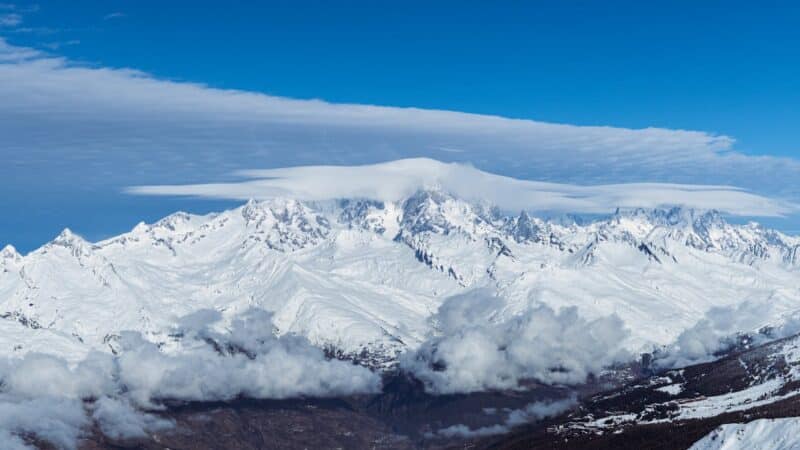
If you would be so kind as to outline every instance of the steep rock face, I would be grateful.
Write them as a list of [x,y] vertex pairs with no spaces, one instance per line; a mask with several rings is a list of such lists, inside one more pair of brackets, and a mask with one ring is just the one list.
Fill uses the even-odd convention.
[[[713,306],[734,306],[744,301],[763,302],[765,324],[800,308],[800,240],[755,224],[731,225],[717,213],[681,209],[620,211],[605,219],[584,223],[574,220],[546,220],[525,214],[503,215],[489,205],[466,202],[440,190],[428,189],[395,203],[350,198],[321,204],[287,199],[251,201],[237,209],[201,216],[178,212],[152,224],[139,224],[126,234],[92,244],[67,230],[41,248],[22,257],[9,245],[0,255],[0,313],[10,320],[32,324],[75,340],[78,348],[107,350],[107,337],[125,329],[139,330],[154,341],[164,340],[176,318],[201,308],[215,308],[230,316],[252,305],[271,310],[279,332],[302,333],[321,346],[334,346],[346,353],[372,352],[387,361],[406,348],[415,346],[436,329],[427,320],[445,297],[471,288],[488,287],[499,290],[506,302],[496,316],[501,321],[536,303],[576,307],[589,318],[617,313],[632,331],[630,349],[669,342]],[[9,348],[25,344],[12,333],[0,340],[0,347]]]

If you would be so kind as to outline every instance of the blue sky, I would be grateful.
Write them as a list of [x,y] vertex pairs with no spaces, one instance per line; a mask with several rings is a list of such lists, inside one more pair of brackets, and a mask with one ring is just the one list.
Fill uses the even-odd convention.
[[[11,163],[0,169],[3,216],[0,220],[0,245],[11,242],[24,252],[44,243],[66,225],[94,240],[129,229],[140,220],[151,221],[176,209],[213,210],[235,202],[130,196],[121,192],[129,185],[230,181],[233,171],[309,163],[371,163],[408,155],[467,161],[484,169],[519,177],[569,183],[662,182],[733,184],[763,194],[798,202],[798,182],[791,178],[800,153],[796,130],[800,124],[800,5],[794,2],[434,2],[211,2],[89,1],[1,4],[0,36],[10,48],[36,50],[38,61],[60,58],[64,66],[85,68],[86,73],[52,76],[16,59],[4,82],[15,85],[14,109],[0,110],[6,138],[0,141],[0,157]],[[187,82],[293,99],[322,99],[328,102],[440,109],[581,126],[598,125],[627,129],[693,130],[736,140],[727,144],[701,143],[702,137],[677,134],[639,139],[630,152],[610,155],[626,170],[607,170],[601,157],[612,150],[617,134],[605,145],[585,147],[597,160],[576,155],[562,161],[546,155],[559,145],[532,152],[527,146],[505,151],[517,144],[511,139],[454,153],[440,150],[459,138],[426,129],[357,130],[333,127],[330,121],[261,127],[236,110],[236,130],[197,125],[207,123],[176,113],[168,103],[186,101],[176,93]],[[99,88],[91,95],[66,90],[86,79],[88,85],[131,91],[121,78],[94,80],[100,70],[133,68],[162,83],[164,103],[153,117],[176,118],[137,124],[148,108]],[[799,228],[797,218],[764,220],[787,231]],[[641,157],[665,139],[680,142],[655,156]],[[750,156],[719,163],[704,152]],[[208,97],[209,114],[225,102],[212,92]],[[197,145],[218,138],[215,150]],[[55,80],[46,88],[32,80]],[[139,136],[124,124],[149,132]],[[764,162],[754,156],[783,158]],[[39,104],[43,95],[58,99]]]

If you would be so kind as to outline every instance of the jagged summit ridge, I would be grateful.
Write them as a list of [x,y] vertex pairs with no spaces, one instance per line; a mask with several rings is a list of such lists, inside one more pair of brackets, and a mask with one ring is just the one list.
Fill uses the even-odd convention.
[[465,201],[441,189],[420,190],[397,202],[357,199],[317,202],[283,198],[250,201],[235,209],[201,216],[180,212],[151,224],[138,224],[130,232],[92,244],[67,230],[40,249],[21,257],[7,247],[3,252],[4,272],[0,273],[0,314],[24,318],[62,336],[75,336],[77,348],[107,350],[106,337],[127,329],[139,330],[156,342],[166,341],[173,319],[201,308],[213,308],[230,315],[254,305],[274,312],[275,327],[282,333],[300,333],[316,344],[358,354],[364,349],[388,362],[404,349],[417,345],[436,329],[428,320],[445,297],[481,286],[497,290],[509,303],[495,315],[499,320],[538,302],[557,307],[573,305],[589,318],[617,313],[633,331],[629,348],[668,343],[712,306],[734,305],[747,300],[766,301],[775,308],[764,316],[775,318],[800,306],[800,240],[756,225],[729,225],[719,213],[684,210],[621,210],[605,218],[587,222],[543,219],[526,212],[506,214],[488,204]]
[[[489,205],[460,200],[440,189],[423,189],[399,202],[342,199],[334,203],[304,202],[286,198],[251,200],[237,210],[248,232],[244,242],[264,243],[270,250],[295,251],[322,243],[331,236],[333,228],[341,226],[373,232],[406,244],[416,252],[418,259],[433,267],[433,254],[427,247],[434,235],[457,237],[473,241],[485,241],[488,247],[499,249],[508,254],[507,242],[528,245],[536,244],[554,247],[563,252],[584,254],[580,259],[584,265],[593,262],[597,244],[606,241],[626,244],[639,250],[651,261],[662,262],[658,255],[676,261],[670,249],[675,246],[685,246],[707,252],[716,252],[748,265],[761,261],[776,261],[789,267],[800,266],[800,240],[752,223],[745,225],[729,225],[718,211],[705,211],[676,207],[664,209],[618,209],[607,218],[581,224],[576,221],[566,225],[563,219],[553,220],[538,218],[525,211],[517,215],[505,215]],[[137,242],[144,237],[156,246],[163,246],[176,253],[176,243],[201,241],[209,231],[224,227],[231,219],[231,210],[223,213],[197,216],[183,212],[175,213],[150,225],[140,223],[131,232],[94,245],[65,228],[50,244],[68,248],[77,256],[90,254],[93,247],[114,243]],[[454,268],[436,265],[449,274],[458,277]]]
[[[575,219],[566,224],[563,217],[554,220],[536,217],[523,210],[517,215],[503,214],[489,205],[461,200],[439,188],[421,189],[404,200],[395,203],[375,200],[345,199],[337,201],[333,207],[319,202],[305,202],[287,198],[250,200],[238,209],[247,226],[257,230],[253,235],[274,231],[280,240],[297,240],[289,247],[296,249],[324,240],[330,231],[332,220],[341,225],[383,233],[395,227],[400,237],[429,233],[444,234],[460,233],[474,237],[492,236],[512,240],[518,243],[563,244],[564,236],[585,234],[587,243],[593,240],[648,239],[661,233],[672,239],[683,239],[686,245],[705,250],[752,251],[755,256],[763,257],[765,247],[777,247],[787,252],[787,262],[791,260],[800,239],[752,223],[745,225],[729,225],[717,210],[706,211],[679,207],[649,209],[645,208],[619,208],[606,218],[582,223]],[[185,212],[176,212],[152,224],[138,223],[131,232],[106,241],[115,241],[131,235],[156,234],[161,231],[175,238],[197,233],[220,219],[227,222],[230,211],[198,217]],[[92,245],[66,227],[50,244],[68,247],[85,246],[91,249]]]

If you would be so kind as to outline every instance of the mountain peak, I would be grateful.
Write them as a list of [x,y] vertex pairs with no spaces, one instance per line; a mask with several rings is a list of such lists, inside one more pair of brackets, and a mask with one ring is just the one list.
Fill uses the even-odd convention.
[[59,245],[66,246],[71,246],[76,243],[85,242],[81,237],[74,233],[68,228],[64,228],[57,236],[52,242]]
[[143,221],[140,221],[132,230],[133,233],[141,233],[146,232],[149,228],[147,224]]
[[9,244],[4,247],[0,252],[0,256],[3,260],[8,259],[16,260],[22,257],[18,252],[15,247]]
[[152,226],[166,228],[172,231],[176,231],[182,225],[187,223],[191,221],[192,216],[188,213],[181,211],[179,211],[169,215],[158,221]]
[[458,230],[470,233],[479,228],[484,228],[490,225],[492,211],[484,205],[459,199],[441,189],[423,189],[408,197],[401,205],[403,212],[401,223],[404,229],[413,234],[425,232],[432,232],[438,234],[448,234],[453,231]]
[[504,230],[512,236],[515,241],[520,242],[532,241],[535,242],[543,242],[550,240],[550,236],[547,224],[540,220],[532,217],[524,210],[516,217],[508,219],[503,227]]
[[76,257],[86,256],[92,253],[92,245],[80,236],[72,232],[69,228],[66,228],[49,244],[54,246],[63,247],[69,250],[72,255]]

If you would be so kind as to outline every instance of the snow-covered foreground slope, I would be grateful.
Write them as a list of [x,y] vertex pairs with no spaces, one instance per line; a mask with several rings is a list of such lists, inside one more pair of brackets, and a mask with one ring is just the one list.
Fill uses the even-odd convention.
[[752,449],[769,450],[795,450],[800,449],[800,418],[787,418],[785,419],[762,419],[744,424],[727,424],[720,427],[693,445],[690,450],[748,450]]
[[800,308],[800,240],[756,225],[729,225],[717,214],[680,209],[621,211],[607,219],[581,225],[564,220],[546,221],[525,214],[505,216],[490,206],[463,201],[439,190],[422,190],[398,203],[352,200],[313,203],[284,199],[250,202],[239,208],[203,217],[178,212],[154,224],[138,224],[131,232],[92,244],[67,230],[43,247],[21,257],[10,245],[0,255],[0,353],[19,355],[31,350],[54,352],[73,361],[81,360],[90,349],[109,351],[121,330],[137,330],[154,343],[166,342],[178,317],[203,309],[217,309],[228,320],[254,306],[274,312],[273,321],[279,332],[306,335],[316,345],[333,347],[351,355],[365,351],[387,362],[406,349],[418,347],[437,328],[431,317],[445,298],[479,287],[498,292],[502,302],[489,313],[492,321],[502,322],[542,304],[555,308],[576,306],[580,315],[590,320],[616,314],[631,331],[625,347],[635,351],[673,342],[680,333],[696,324],[712,307],[733,308],[746,302],[760,314],[724,325],[732,332],[747,331],[778,322]]

